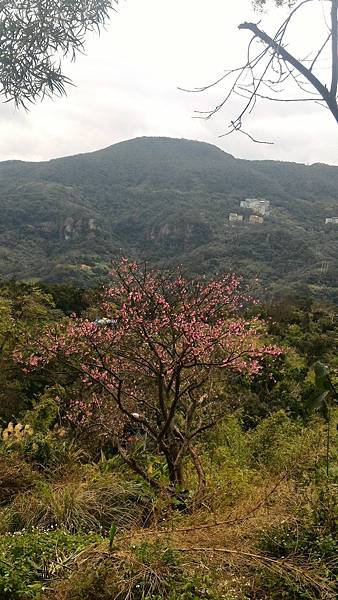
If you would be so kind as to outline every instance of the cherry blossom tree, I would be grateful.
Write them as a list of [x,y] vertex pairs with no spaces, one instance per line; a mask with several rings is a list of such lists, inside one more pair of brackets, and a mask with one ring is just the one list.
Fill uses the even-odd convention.
[[230,369],[249,376],[260,371],[262,359],[267,355],[279,355],[280,349],[264,344],[265,332],[264,324],[257,318],[246,319],[239,315],[247,300],[240,290],[239,280],[231,274],[209,281],[204,279],[188,281],[179,273],[172,276],[123,260],[112,267],[112,285],[104,292],[99,318],[94,321],[75,318],[43,336],[29,358],[21,357],[29,362],[29,368],[36,368],[56,359],[78,372],[90,391],[89,399],[78,400],[78,409],[82,411],[85,418],[100,419],[101,424],[114,438],[119,452],[132,469],[155,487],[160,487],[158,481],[136,460],[131,448],[124,444],[121,423],[134,428],[146,437],[149,448],[161,454],[165,459],[171,491],[181,490],[185,483],[184,466],[189,460],[197,475],[198,485],[197,497],[201,497],[205,486],[205,476],[196,443],[201,434],[212,427],[223,416],[224,408],[218,399],[215,387],[218,376]]

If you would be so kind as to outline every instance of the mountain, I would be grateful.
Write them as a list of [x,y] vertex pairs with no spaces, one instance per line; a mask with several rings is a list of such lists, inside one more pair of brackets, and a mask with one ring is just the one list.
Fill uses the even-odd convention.
[[[240,160],[207,143],[169,138],[137,138],[94,152],[42,162],[7,161],[0,163],[0,276],[60,281],[72,279],[84,285],[106,275],[111,257],[123,254],[169,266],[181,264],[191,273],[207,273],[231,268],[249,278],[260,278],[265,285],[276,294],[287,289],[297,290],[308,289],[315,294],[338,302],[338,224],[325,224],[326,219],[338,216],[338,167],[317,164],[310,166],[285,162]],[[244,198],[263,198],[270,202],[270,214],[263,216],[263,222],[250,223],[250,217],[257,211],[239,206]],[[241,215],[243,220],[229,221],[229,213]]]

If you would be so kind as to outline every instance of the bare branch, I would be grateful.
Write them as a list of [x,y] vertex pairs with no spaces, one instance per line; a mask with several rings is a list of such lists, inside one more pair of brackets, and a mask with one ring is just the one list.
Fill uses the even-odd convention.
[[[315,2],[315,0],[303,0],[298,2],[289,2],[290,11],[287,17],[279,27],[273,37],[269,35],[260,27],[260,23],[243,22],[239,26],[239,30],[249,30],[253,35],[248,44],[247,60],[241,67],[229,70],[220,78],[207,86],[193,91],[204,91],[226,80],[230,84],[222,101],[209,111],[195,111],[196,117],[208,119],[221,110],[234,95],[245,99],[244,105],[237,116],[230,121],[229,130],[218,137],[223,137],[239,131],[256,143],[271,144],[271,142],[259,140],[243,129],[244,118],[252,113],[259,99],[283,102],[314,102],[329,110],[338,124],[338,105],[337,101],[338,73],[338,0],[323,0],[331,4],[331,25],[325,39],[317,50],[299,60],[287,47],[285,38],[291,22],[301,9]],[[318,61],[331,39],[332,45],[331,56],[331,82],[329,87],[314,71],[318,72]],[[284,96],[286,82],[296,85],[305,97],[294,97],[290,92]],[[257,43],[265,46],[264,50],[253,52],[256,47]],[[265,3],[263,1],[257,4],[262,7]]]
[[[316,55],[312,61],[310,66],[308,70],[312,71],[319,57],[325,48],[331,37],[332,36],[331,31],[330,32],[323,44],[318,51]],[[305,60],[301,61],[304,62],[305,62]]]
[[332,39],[332,73],[331,88],[330,93],[332,98],[335,98],[337,93],[338,67],[338,22],[337,24],[338,16],[338,0],[332,0],[331,15]]
[[239,26],[239,29],[251,31],[253,34],[267,44],[267,46],[275,50],[282,58],[286,62],[292,65],[298,72],[304,76],[306,80],[310,82],[324,100],[330,109],[331,112],[337,122],[338,122],[338,107],[336,97],[331,94],[325,85],[322,84],[319,79],[315,76],[311,70],[306,67],[282,46],[263,31],[259,29],[257,25],[253,23],[244,23]]
[[224,137],[228,135],[234,131],[237,131],[245,135],[254,142],[260,144],[273,145],[273,142],[258,140],[255,138],[250,134],[242,129],[242,125],[241,122],[238,126],[235,122],[232,122],[233,129],[229,132],[220,135],[219,138]]

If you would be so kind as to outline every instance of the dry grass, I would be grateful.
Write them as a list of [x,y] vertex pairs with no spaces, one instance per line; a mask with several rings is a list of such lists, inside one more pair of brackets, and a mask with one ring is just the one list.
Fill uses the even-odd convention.
[[[303,493],[287,475],[280,474],[260,485],[251,487],[249,494],[244,494],[233,509],[227,505],[225,510],[218,509],[211,513],[207,504],[191,514],[172,514],[161,524],[147,529],[134,526],[128,532],[118,531],[113,552],[109,552],[108,542],[103,542],[88,548],[76,557],[71,580],[61,582],[46,596],[46,600],[137,600],[154,595],[178,600],[181,596],[168,596],[168,590],[174,589],[173,577],[177,582],[183,573],[186,581],[195,581],[196,577],[210,577],[214,596],[201,596],[207,598],[233,600],[267,600],[283,598],[301,598],[324,600],[335,600],[336,594],[315,561],[307,563],[301,555],[289,555],[287,559],[277,558],[257,549],[257,541],[262,531],[286,523],[294,523],[296,514],[304,502]],[[156,549],[150,561],[136,553],[133,548],[140,548],[144,544]],[[164,548],[168,548],[178,556],[176,563],[167,564],[161,558]],[[270,596],[269,584],[273,592]]]
[[26,490],[33,486],[34,481],[37,477],[32,468],[28,464],[12,455],[0,454],[0,506],[4,506],[13,500],[17,494]]
[[[280,442],[276,441],[273,456],[273,470],[267,465],[253,467],[245,448],[238,463],[223,450],[219,464],[211,464],[207,492],[203,505],[187,514],[173,510],[168,498],[158,498],[150,528],[140,527],[139,517],[125,521],[138,502],[128,503],[130,498],[136,498],[131,489],[114,474],[95,475],[50,486],[48,493],[35,504],[34,513],[40,514],[39,523],[50,523],[56,519],[57,526],[71,528],[94,528],[106,518],[119,524],[112,552],[107,541],[89,547],[76,556],[70,574],[70,579],[61,581],[45,596],[46,600],[140,600],[154,596],[174,600],[190,600],[202,597],[211,600],[277,600],[281,599],[332,600],[336,597],[321,562],[312,558],[305,548],[287,553],[285,559],[262,543],[263,530],[270,536],[272,530],[283,529],[283,524],[290,525],[290,531],[298,525],[297,516],[307,503],[311,512],[316,506],[310,496],[312,487],[318,491],[317,483],[310,484],[313,466],[317,464],[323,448],[315,443],[318,432],[299,435],[297,430],[284,460]],[[195,589],[190,596],[182,594],[179,581],[193,582],[206,577],[211,581],[211,591],[201,596]],[[253,442],[257,456],[262,457],[262,448],[266,441],[265,430]],[[167,561],[164,554],[168,551],[174,558]],[[304,499],[304,488],[310,497]],[[268,454],[271,459],[272,450],[269,445]],[[115,486],[115,496],[109,492]],[[289,435],[287,430],[283,434],[283,439]],[[118,511],[123,508],[119,522]],[[128,531],[122,530],[125,525],[129,527]],[[223,479],[223,491],[219,495]],[[116,492],[122,486],[121,493]]]
[[17,530],[34,526],[43,530],[54,528],[64,529],[71,532],[108,530],[114,521],[118,526],[128,528],[141,522],[146,505],[146,499],[141,486],[134,481],[123,481],[114,473],[96,474],[86,480],[76,479],[62,483],[53,483],[45,481],[30,492],[18,495],[13,502],[10,508],[10,519],[12,523],[12,530]]
[[257,585],[256,573],[278,578],[287,583],[307,590],[311,597],[323,600],[335,600],[336,593],[328,582],[317,571],[318,563],[307,563],[299,557],[295,556],[288,559],[275,559],[257,551],[255,544],[261,531],[286,522],[294,523],[296,507],[302,504],[302,493],[297,494],[293,483],[284,479],[278,480],[267,489],[263,486],[253,497],[244,498],[236,510],[225,515],[220,512],[211,515],[205,510],[184,517],[179,525],[148,530],[133,530],[130,537],[121,536],[118,541],[126,549],[130,543],[137,544],[141,541],[159,539],[184,555],[185,570],[193,575],[195,572],[217,574],[217,583],[223,594],[231,589],[236,594],[233,598],[241,599],[240,590],[245,580],[245,586],[251,589],[249,598],[264,598],[254,595],[254,589]]

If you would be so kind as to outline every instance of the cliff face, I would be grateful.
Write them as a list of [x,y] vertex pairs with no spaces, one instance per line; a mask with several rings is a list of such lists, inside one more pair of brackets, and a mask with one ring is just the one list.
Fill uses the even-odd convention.
[[94,238],[97,231],[97,225],[94,218],[85,218],[83,217],[79,218],[67,217],[61,224],[58,231],[60,239],[67,241],[72,241],[82,239],[89,239]]
[[24,226],[24,230],[32,235],[36,234],[46,239],[51,240],[72,241],[93,239],[98,232],[98,228],[95,219],[91,218],[70,216],[62,219],[58,222],[52,221],[45,221],[34,224],[28,224]]

